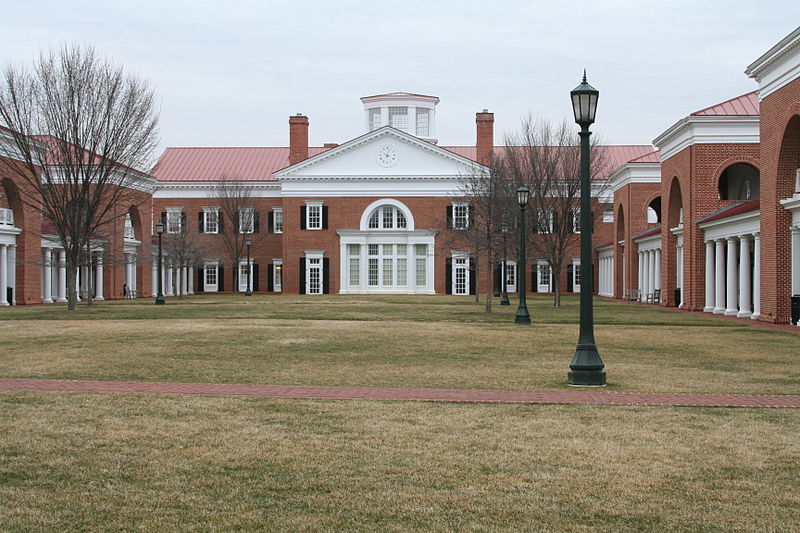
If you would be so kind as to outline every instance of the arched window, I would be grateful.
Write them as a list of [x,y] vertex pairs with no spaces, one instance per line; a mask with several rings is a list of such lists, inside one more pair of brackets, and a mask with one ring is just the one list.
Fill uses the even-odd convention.
[[368,229],[407,229],[407,220],[402,210],[392,205],[383,205],[374,209],[369,218]]
[[760,177],[759,170],[755,167],[747,163],[735,163],[726,168],[720,176],[719,187],[720,199],[725,200],[754,200],[760,198]]
[[646,211],[647,219],[647,223],[651,224],[660,223],[661,221],[661,197],[657,197],[649,203]]

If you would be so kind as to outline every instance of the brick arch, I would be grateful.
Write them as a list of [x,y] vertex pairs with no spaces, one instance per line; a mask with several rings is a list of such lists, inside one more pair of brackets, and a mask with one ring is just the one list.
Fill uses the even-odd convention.
[[136,240],[142,241],[144,233],[143,232],[142,221],[141,216],[139,212],[138,206],[133,205],[128,208],[127,214],[130,215],[131,221],[134,231],[134,235]]
[[657,221],[654,223],[660,223],[662,219],[663,211],[663,204],[660,193],[652,196],[644,203],[643,208],[643,215],[647,221],[648,208],[653,207],[657,214]]
[[783,129],[778,157],[778,161],[776,191],[778,199],[791,197],[795,190],[795,169],[800,168],[800,110],[795,114],[788,118]]
[[[718,199],[725,201],[722,196],[722,180],[726,171],[734,165],[741,164],[749,165],[755,169],[759,177],[759,188],[760,186],[760,172],[761,174],[760,162],[757,158],[739,155],[727,158],[719,163],[714,170],[712,174],[718,195]],[[760,198],[760,189],[759,194],[752,199]]]
[[615,218],[616,226],[615,234],[615,238],[617,242],[621,241],[626,240],[627,236],[625,230],[625,220],[624,207],[621,202],[618,206],[617,213]]
[[[673,227],[677,226],[679,221],[681,208],[684,206],[683,193],[680,180],[677,176],[673,176],[669,185],[669,192],[667,201],[667,205],[665,225],[667,227]],[[662,205],[662,220],[665,218]]]
[[9,178],[3,178],[0,182],[0,186],[3,191],[3,195],[7,198],[8,204],[8,208],[12,210],[14,217],[14,223],[16,227],[23,228],[25,227],[25,216],[23,203],[16,184]]

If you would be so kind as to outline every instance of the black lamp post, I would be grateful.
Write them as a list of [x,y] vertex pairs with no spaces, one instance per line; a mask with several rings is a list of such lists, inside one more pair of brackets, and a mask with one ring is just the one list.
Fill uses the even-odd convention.
[[598,353],[593,330],[593,302],[592,298],[593,286],[592,249],[591,237],[592,233],[590,175],[590,163],[589,126],[594,122],[599,92],[587,83],[585,70],[582,83],[570,93],[576,123],[581,126],[580,136],[581,140],[581,178],[580,187],[581,193],[580,214],[581,236],[581,261],[580,332],[575,354],[570,365],[571,370],[568,374],[568,384],[578,386],[601,386],[606,384],[606,375],[603,362]]
[[523,186],[517,189],[517,197],[520,208],[519,255],[517,278],[519,301],[519,306],[515,316],[515,325],[531,325],[530,315],[526,305],[526,284],[525,280],[526,250],[525,213],[525,209],[529,201],[530,196],[530,192],[528,188]]
[[247,271],[247,289],[244,296],[252,296],[251,285],[251,275],[250,252],[250,248],[252,244],[252,238],[248,237],[244,240],[247,247],[247,263],[246,267]]
[[506,239],[508,231],[508,227],[504,222],[501,226],[501,230],[503,246],[502,248],[503,252],[503,259],[501,277],[502,277],[501,284],[501,289],[502,293],[500,303],[501,306],[510,306],[507,289],[507,270],[506,247]]
[[158,259],[157,282],[157,296],[155,301],[155,305],[165,305],[166,302],[163,294],[162,265],[162,235],[164,231],[164,224],[160,222],[156,224],[156,230],[158,237]]

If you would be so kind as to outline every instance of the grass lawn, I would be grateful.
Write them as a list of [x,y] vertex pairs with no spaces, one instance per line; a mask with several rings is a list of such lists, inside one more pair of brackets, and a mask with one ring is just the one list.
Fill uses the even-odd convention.
[[[389,402],[279,400],[246,398],[0,392],[0,531],[338,531],[794,532],[800,529],[800,410],[711,408],[492,405]],[[481,305],[459,297],[390,297],[196,296],[155,308],[151,301],[104,302],[68,314],[60,305],[0,309],[0,377],[474,388],[566,389],[566,375],[577,337],[577,299],[567,297],[563,309],[551,310],[549,298],[535,296],[529,304],[535,325],[529,328],[512,326],[513,305],[484,316]],[[611,390],[639,391],[800,394],[800,336],[619,302],[596,300],[597,342],[607,366]]]

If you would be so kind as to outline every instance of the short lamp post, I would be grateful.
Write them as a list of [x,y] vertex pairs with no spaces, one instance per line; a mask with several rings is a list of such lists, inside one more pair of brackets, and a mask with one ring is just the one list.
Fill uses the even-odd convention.
[[581,192],[580,215],[581,239],[581,258],[580,331],[576,351],[570,365],[571,370],[568,374],[568,384],[576,386],[602,386],[606,384],[606,375],[603,362],[598,352],[593,332],[593,302],[592,298],[593,286],[591,201],[590,178],[590,147],[589,140],[591,133],[588,128],[594,122],[599,92],[587,83],[585,70],[582,83],[570,93],[576,122],[581,128],[580,134],[581,142],[581,164],[580,187]]
[[501,306],[510,306],[507,289],[507,274],[506,241],[508,230],[507,224],[503,223],[501,227],[502,240],[503,244],[502,248],[503,258],[501,276],[501,291],[502,291],[500,303]]
[[520,208],[519,241],[519,258],[517,276],[517,283],[519,299],[519,304],[518,309],[515,315],[515,325],[531,325],[531,319],[526,304],[526,283],[525,279],[526,259],[526,242],[525,219],[525,210],[528,204],[530,196],[530,192],[528,188],[523,186],[517,189],[517,197]]
[[155,301],[155,305],[165,305],[166,302],[163,293],[162,264],[162,235],[164,231],[164,224],[160,222],[156,224],[156,230],[158,237],[158,258],[157,281],[157,296]]
[[251,275],[250,252],[250,248],[252,244],[252,237],[248,237],[244,240],[247,247],[247,262],[246,266],[247,274],[247,288],[244,296],[252,296],[251,285]]

